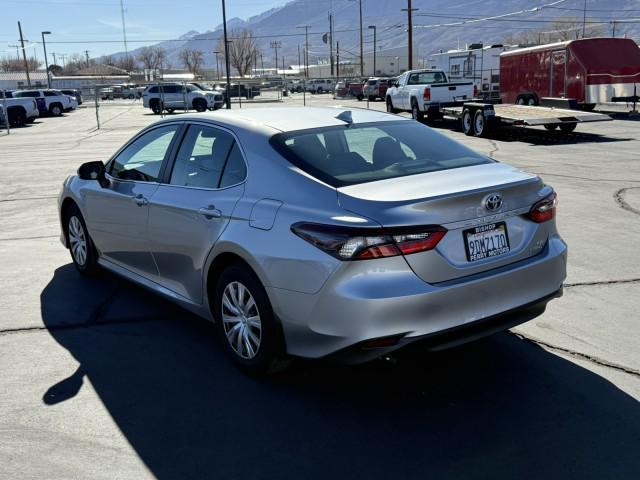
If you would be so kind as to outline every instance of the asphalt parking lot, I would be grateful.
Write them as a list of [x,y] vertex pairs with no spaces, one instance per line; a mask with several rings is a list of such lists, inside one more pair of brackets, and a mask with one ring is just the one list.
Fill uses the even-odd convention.
[[[274,478],[595,478],[640,479],[640,256],[640,118],[619,115],[611,122],[580,125],[572,136],[540,129],[508,129],[491,139],[465,137],[451,121],[435,126],[442,132],[494,158],[538,174],[555,187],[559,195],[558,228],[569,246],[568,276],[563,297],[552,302],[544,315],[516,329],[462,347],[428,356],[413,353],[352,368],[304,362],[273,378],[258,380],[243,375],[226,360],[210,325],[136,286],[107,273],[91,279],[80,278],[60,242],[55,200],[63,180],[85,161],[105,160],[138,130],[159,118],[134,101],[115,101],[100,108],[101,130],[96,129],[95,111],[90,104],[60,118],[43,118],[24,128],[0,132],[0,263],[0,479]],[[324,104],[364,107],[366,103],[308,95],[307,105]],[[293,95],[286,104],[302,104],[301,95]],[[380,101],[370,107],[384,109]]]

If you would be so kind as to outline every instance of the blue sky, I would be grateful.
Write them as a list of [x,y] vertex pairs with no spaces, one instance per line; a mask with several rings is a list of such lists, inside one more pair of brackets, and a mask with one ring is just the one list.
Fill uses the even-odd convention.
[[[21,20],[24,37],[32,42],[41,42],[40,32],[48,30],[53,34],[47,37],[47,51],[66,54],[89,50],[91,57],[123,50],[120,5],[120,0],[0,0],[0,56],[15,55],[16,49],[8,46],[19,42],[17,22]],[[222,23],[221,0],[124,0],[126,11],[127,37],[130,50],[146,44],[155,43],[147,40],[159,40],[175,38],[191,30],[202,32],[209,30]],[[228,18],[239,17],[245,19],[275,6],[283,5],[287,0],[226,0]],[[34,51],[41,60],[43,55],[41,45],[30,43],[27,52]],[[121,43],[97,43],[106,40]],[[54,42],[80,42],[76,43],[58,43]]]

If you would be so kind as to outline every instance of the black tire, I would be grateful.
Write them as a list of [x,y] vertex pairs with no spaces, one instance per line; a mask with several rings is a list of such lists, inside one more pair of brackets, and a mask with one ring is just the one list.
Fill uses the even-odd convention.
[[538,102],[536,97],[532,95],[530,95],[527,99],[526,101],[528,106],[538,106]]
[[375,96],[371,95],[370,96],[369,94],[368,99],[371,102],[375,102],[376,98]]
[[362,101],[364,99],[364,95],[360,94],[358,96],[357,94],[357,99],[358,101]]
[[162,113],[162,107],[160,101],[155,99],[150,102],[150,107],[153,112],[153,113],[157,115]]
[[558,128],[558,124],[546,124],[545,123],[544,128],[549,131],[553,131],[557,129]]
[[516,100],[516,104],[519,105],[526,105],[527,103],[527,98],[524,96],[518,96]]
[[57,117],[62,115],[64,110],[63,109],[62,105],[58,103],[55,103],[49,106],[49,113],[53,116]]
[[593,111],[595,109],[596,105],[595,103],[590,103],[592,104],[582,104],[582,110],[589,112]]
[[387,98],[386,103],[386,110],[388,113],[392,113],[394,114],[398,113],[398,111],[393,105],[392,100],[391,98]]
[[417,121],[419,122],[423,122],[424,120],[424,112],[420,111],[417,101],[414,99],[411,104],[411,110],[412,118]]
[[473,125],[474,131],[474,135],[478,137],[488,137],[490,130],[490,120],[485,115],[483,109],[477,109],[474,115],[474,121]]
[[564,124],[560,124],[559,127],[561,131],[561,132],[566,134],[571,133],[576,129],[577,125],[576,123],[568,123]]
[[323,91],[322,87],[319,87],[316,92],[318,94],[322,94],[323,92]]
[[463,133],[468,136],[472,136],[475,134],[473,118],[472,113],[470,109],[466,108],[463,112],[461,119]]
[[[225,350],[235,364],[248,373],[255,375],[261,375],[275,372],[284,366],[285,353],[285,343],[280,326],[273,313],[271,305],[266,292],[258,277],[247,267],[239,263],[228,266],[219,277],[216,284],[213,301],[214,316]],[[223,312],[232,313],[223,302],[223,296],[226,289],[237,283],[241,284],[253,299],[255,303],[255,309],[247,309],[242,315],[245,321],[241,323],[223,322]],[[259,333],[259,342],[254,356],[248,358],[249,352],[246,357],[236,351],[236,347],[231,346],[240,336],[243,328],[252,333],[256,337]],[[247,319],[254,318],[259,315],[260,328],[258,329],[251,325]],[[234,326],[240,327],[235,336],[231,332]],[[240,350],[245,352],[246,348],[240,341]]]
[[193,107],[196,111],[201,112],[205,112],[207,109],[207,104],[205,100],[200,98],[198,98],[193,100]]
[[133,94],[129,94],[127,97],[127,98],[133,100],[131,99],[135,99],[135,95]]
[[[97,251],[89,234],[83,217],[78,207],[74,204],[65,212],[64,219],[64,229],[66,240],[74,265],[79,272],[84,275],[88,275],[95,274],[99,268],[97,261],[98,259]],[[84,263],[81,256],[75,251],[74,246],[79,242],[75,242],[72,246],[72,237],[79,238],[71,232],[74,226],[81,228],[85,243],[85,252]],[[78,224],[73,220],[77,218]]]
[[24,126],[27,122],[26,114],[24,109],[20,108],[15,108],[8,111],[9,122],[12,128],[20,127]]
[[175,110],[174,108],[167,108],[167,110],[166,110],[169,114],[173,114]]

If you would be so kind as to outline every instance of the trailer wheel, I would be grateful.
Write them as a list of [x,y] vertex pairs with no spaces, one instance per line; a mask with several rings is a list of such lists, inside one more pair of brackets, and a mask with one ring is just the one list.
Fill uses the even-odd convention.
[[412,107],[411,111],[413,119],[421,123],[424,119],[424,114],[421,110],[420,112],[419,106],[415,98],[412,102]]
[[544,128],[549,131],[554,131],[559,126],[556,124],[546,124],[545,123]]
[[481,137],[485,137],[488,135],[490,128],[488,121],[482,109],[478,109],[475,113],[473,122],[474,132],[475,136]]
[[466,108],[463,112],[461,121],[462,123],[462,129],[465,135],[472,136],[475,134],[474,128],[472,114],[470,109]]
[[561,124],[559,125],[561,132],[566,134],[571,133],[576,129],[577,125],[576,123],[564,123],[566,124]]
[[519,105],[524,105],[526,104],[525,99],[524,97],[520,96],[519,96],[516,101],[516,104]]
[[536,98],[534,96],[530,96],[527,101],[527,105],[532,106],[536,106],[537,104]]

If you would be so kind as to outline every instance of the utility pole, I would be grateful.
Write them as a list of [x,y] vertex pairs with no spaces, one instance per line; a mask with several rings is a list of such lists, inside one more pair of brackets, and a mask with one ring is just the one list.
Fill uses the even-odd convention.
[[43,45],[45,62],[45,66],[46,70],[45,70],[47,77],[47,85],[49,89],[51,88],[50,75],[48,63],[47,53],[46,48],[45,35],[51,34],[51,32],[49,31],[43,31],[42,33],[41,31]]
[[255,70],[254,73],[254,77],[258,76],[257,73],[258,68],[257,57],[257,48],[254,48],[254,66]]
[[20,21],[18,21],[19,34],[20,38],[20,45],[21,45],[24,64],[27,82],[28,87],[31,87],[30,75],[29,73],[28,64],[24,47],[24,40]]
[[271,48],[274,48],[275,52],[275,76],[279,75],[278,74],[277,69],[278,71],[278,48],[281,48],[281,41],[272,41],[270,42]]
[[226,108],[229,109],[231,108],[230,95],[230,71],[229,47],[227,35],[226,10],[225,0],[222,0],[223,22],[224,33],[225,53],[226,80]]
[[329,20],[329,34],[330,56],[330,73],[332,77],[334,74],[334,69],[333,46],[333,18],[332,11],[330,11],[328,16]]
[[298,44],[298,74],[300,71],[301,61],[300,44]]
[[14,45],[8,45],[9,48],[15,48],[16,50],[16,57],[18,61],[20,60],[20,56],[19,51],[20,45],[16,44]]
[[340,77],[339,72],[339,42],[340,41],[336,42],[336,78],[338,82]]
[[585,36],[586,22],[586,12],[587,0],[584,0],[583,19],[582,38],[586,37]]
[[364,67],[363,44],[363,23],[362,4],[362,0],[359,0],[359,17],[360,39],[360,70],[361,76],[364,76]]
[[308,29],[311,27],[308,25],[302,25],[304,26],[299,26],[296,28],[304,28],[305,30],[305,46],[304,50],[305,62],[305,75],[308,80],[309,76],[309,58],[308,51],[309,47],[308,38]]
[[57,62],[56,57],[57,53],[56,52],[52,52],[52,54],[54,61],[54,65],[57,65]]
[[219,65],[218,56],[220,52],[218,51],[213,51],[213,52],[215,55],[216,61],[216,65],[217,79],[219,82],[220,78]]
[[128,49],[126,32],[125,13],[124,1],[120,0],[121,14],[122,27],[123,33],[123,37],[125,54],[125,58],[126,59],[128,64]]
[[616,23],[618,22],[614,21],[612,23],[612,37],[615,38],[616,32]]
[[412,7],[412,0],[407,0],[407,9],[401,9],[402,11],[406,11],[408,16],[408,70],[413,70],[413,33],[412,16],[413,12],[419,10]]
[[88,67],[90,66],[89,51],[90,50],[85,50],[84,52],[85,54],[87,66]]
[[66,54],[60,54],[60,56],[62,60],[63,65],[63,69],[67,68],[66,67],[66,63],[65,62],[68,55]]
[[371,25],[367,27],[370,29],[373,29],[373,50],[374,48],[373,57],[373,76],[377,75],[376,64],[376,54],[377,32],[377,28],[375,25]]

